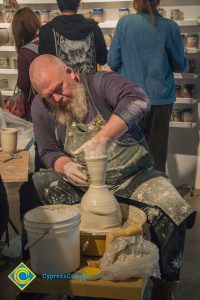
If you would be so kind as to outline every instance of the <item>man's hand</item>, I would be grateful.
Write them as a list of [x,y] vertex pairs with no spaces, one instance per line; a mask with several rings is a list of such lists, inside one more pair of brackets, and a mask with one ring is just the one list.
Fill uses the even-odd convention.
[[87,174],[83,167],[79,164],[75,163],[71,161],[66,163],[63,168],[65,177],[68,179],[66,180],[76,186],[88,186],[87,178]]
[[80,148],[73,152],[73,155],[77,155],[81,153],[81,152],[85,152],[85,156],[88,157],[94,157],[98,156],[107,155],[108,149],[112,142],[116,141],[119,137],[123,135],[128,129],[128,127],[124,120],[120,117],[114,114],[113,114],[103,128],[90,140],[82,145]]
[[82,152],[86,153],[85,154],[85,157],[95,157],[105,155],[107,155],[108,149],[111,141],[109,138],[101,137],[94,136],[93,138],[86,142],[79,148],[73,152],[73,155],[78,155]]

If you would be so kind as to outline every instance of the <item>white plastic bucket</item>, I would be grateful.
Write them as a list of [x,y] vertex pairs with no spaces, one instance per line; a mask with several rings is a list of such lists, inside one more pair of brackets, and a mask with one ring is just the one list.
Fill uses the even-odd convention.
[[41,206],[31,210],[25,214],[24,223],[28,236],[28,241],[30,253],[30,258],[33,272],[37,274],[64,274],[74,272],[80,265],[80,232],[79,228],[80,220],[80,215],[79,210],[75,207],[67,205],[49,205],[47,206]]

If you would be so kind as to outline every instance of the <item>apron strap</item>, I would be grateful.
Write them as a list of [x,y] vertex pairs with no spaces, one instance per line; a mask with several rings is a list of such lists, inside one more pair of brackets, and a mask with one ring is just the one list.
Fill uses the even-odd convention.
[[105,106],[107,105],[102,105],[102,102],[100,96],[96,91],[92,85],[92,83],[91,85],[92,80],[89,80],[90,75],[80,74],[81,81],[83,82],[87,92],[92,101],[92,102],[97,110],[97,111],[103,118],[103,119],[107,121],[110,117],[112,114],[112,112]]

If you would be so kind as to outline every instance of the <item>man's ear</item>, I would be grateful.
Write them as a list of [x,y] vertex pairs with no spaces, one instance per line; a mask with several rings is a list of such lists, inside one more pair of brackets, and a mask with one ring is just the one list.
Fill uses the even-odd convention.
[[74,81],[76,78],[76,76],[72,68],[68,66],[66,66],[65,69],[66,74],[70,75],[70,76]]

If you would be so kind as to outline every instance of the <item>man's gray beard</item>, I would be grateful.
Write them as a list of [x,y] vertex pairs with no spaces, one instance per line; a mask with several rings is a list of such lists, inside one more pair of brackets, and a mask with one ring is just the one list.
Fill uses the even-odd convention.
[[53,104],[48,101],[49,106],[50,110],[51,111],[53,116],[57,122],[67,126],[71,125],[73,121],[80,122],[78,123],[83,122],[84,119],[88,111],[87,106],[86,94],[85,87],[80,83],[76,83],[76,87],[73,93],[73,97],[72,102],[68,103],[62,103],[61,105],[57,104]]

